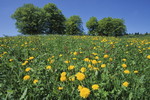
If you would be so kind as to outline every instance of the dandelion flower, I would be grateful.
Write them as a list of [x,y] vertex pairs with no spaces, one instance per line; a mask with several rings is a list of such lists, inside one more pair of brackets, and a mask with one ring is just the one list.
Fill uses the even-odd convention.
[[125,75],[126,74],[129,74],[131,72],[128,70],[124,70]]
[[32,82],[35,84],[39,81],[36,79]]
[[102,64],[101,67],[104,68],[106,67],[106,64]]
[[61,76],[60,78],[60,82],[61,81],[63,82],[67,80],[66,76]]
[[23,78],[23,80],[27,80],[31,78],[30,77],[29,75],[25,75]]
[[149,56],[148,54],[147,59],[150,59],[150,55]]
[[128,87],[129,83],[127,82],[123,82],[122,85],[126,87]]
[[63,90],[63,87],[58,87],[58,90]]
[[98,90],[99,89],[99,85],[98,84],[94,84],[93,86],[92,84],[92,89],[94,90]]
[[51,66],[46,66],[47,71],[48,70],[52,68]]
[[138,73],[137,69],[136,71],[135,69],[134,73]]
[[68,70],[71,70],[75,68],[75,66],[71,65],[68,67]]
[[34,57],[29,57],[29,61],[30,60],[34,59]]
[[83,73],[79,72],[75,75],[78,80],[81,81],[85,79],[85,75]]
[[125,62],[126,60],[127,59],[123,59],[121,60]]
[[80,96],[83,98],[87,98],[90,94],[90,90],[87,88],[83,87],[80,91]]
[[108,58],[110,56],[108,55],[104,55],[104,58]]
[[64,61],[64,63],[70,63],[70,61]]
[[126,64],[122,64],[122,67],[125,68],[128,66]]
[[85,66],[84,68],[83,66],[80,70],[81,72],[85,72],[86,70]]
[[62,72],[61,75],[62,76],[66,76],[66,72]]
[[92,64],[97,64],[97,61],[96,60],[92,60]]
[[32,69],[29,67],[24,70],[27,72],[31,70]]
[[10,62],[14,60],[13,59],[9,59]]

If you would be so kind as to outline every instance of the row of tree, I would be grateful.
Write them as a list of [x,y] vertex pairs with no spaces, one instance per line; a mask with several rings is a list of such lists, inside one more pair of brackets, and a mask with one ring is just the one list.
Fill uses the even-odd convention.
[[[23,6],[18,8],[11,17],[16,20],[16,27],[17,27],[19,32],[23,34],[32,34],[30,35],[39,34],[61,34],[76,35],[80,35],[84,34],[83,27],[82,19],[78,16],[75,15],[70,17],[71,18],[66,18],[63,14],[60,9],[58,9],[56,5],[52,3],[48,3],[42,8],[37,7],[32,4],[26,4]],[[88,20],[90,21],[87,21],[86,26],[88,29],[88,34],[93,35],[98,35],[113,36],[117,36],[124,35],[126,31],[126,27],[124,24],[124,20],[121,19],[108,17],[109,18],[103,18],[103,19],[98,21],[96,17],[92,17]]]

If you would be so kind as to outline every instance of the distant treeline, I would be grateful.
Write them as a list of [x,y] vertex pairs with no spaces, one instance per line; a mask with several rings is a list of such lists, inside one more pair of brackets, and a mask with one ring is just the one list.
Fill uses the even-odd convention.
[[[42,8],[37,7],[32,4],[26,4],[21,7],[18,8],[14,13],[11,17],[16,20],[16,26],[19,32],[25,35],[30,34],[28,35],[45,34],[59,34],[64,35],[62,34],[71,35],[84,35],[85,33],[83,27],[83,23],[81,18],[79,17],[81,16],[74,15],[68,18],[65,17],[60,9],[58,9],[56,5],[52,3],[48,3]],[[123,19],[109,17],[99,20],[98,21],[96,17],[92,17],[86,22],[86,26],[88,30],[88,35],[105,36],[119,36],[126,35],[129,33],[126,33],[126,26]]]

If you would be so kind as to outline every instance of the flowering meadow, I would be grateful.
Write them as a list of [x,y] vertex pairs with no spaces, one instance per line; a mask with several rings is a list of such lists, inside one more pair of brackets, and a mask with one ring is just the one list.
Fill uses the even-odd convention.
[[6,37],[0,38],[0,99],[3,100],[63,100],[82,100],[86,99],[91,100],[148,100],[150,97],[150,45],[150,37],[139,37],[135,38],[119,37],[111,37],[89,36],[60,36],[56,35],[40,36],[26,36]]

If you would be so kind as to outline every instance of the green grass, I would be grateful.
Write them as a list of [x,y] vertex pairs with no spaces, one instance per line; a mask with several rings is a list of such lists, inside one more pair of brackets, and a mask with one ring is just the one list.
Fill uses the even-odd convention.
[[[150,83],[149,73],[150,69],[150,37],[138,37],[130,38],[124,37],[120,38],[110,37],[86,36],[65,36],[51,35],[49,36],[24,36],[8,37],[0,38],[0,99],[6,99],[11,100],[22,99],[35,100],[39,99],[56,100],[80,100],[84,99],[80,94],[81,90],[77,89],[79,85],[83,87],[87,88],[91,91],[87,95],[87,99],[92,100],[148,100],[150,92],[149,93],[150,87],[149,85]],[[82,72],[85,76],[82,81],[77,79],[76,74],[82,71],[79,69],[86,68],[86,72]],[[62,72],[66,72],[66,80],[62,81],[60,80]],[[98,90],[93,90],[91,86],[95,84],[99,86]],[[71,70],[67,70],[70,65],[73,65],[75,68]],[[30,75],[30,79],[24,80],[24,76]],[[129,83],[128,87],[123,86],[124,81]],[[102,68],[101,65],[106,63],[106,67]],[[46,69],[47,65],[52,67],[50,69]],[[126,70],[129,70],[129,74],[123,72]],[[33,83],[34,79],[39,81],[37,83]],[[128,65],[123,69],[122,64]],[[61,90],[57,89],[60,87],[64,88]],[[109,55],[105,59],[104,55]],[[90,59],[85,62],[85,58]],[[69,61],[69,63],[65,63],[65,61]],[[28,72],[26,68],[30,68]],[[134,73],[134,71],[138,71],[138,73]],[[33,57],[33,60],[28,58]],[[123,61],[124,58],[127,61]],[[75,78],[75,80],[69,80]]]

